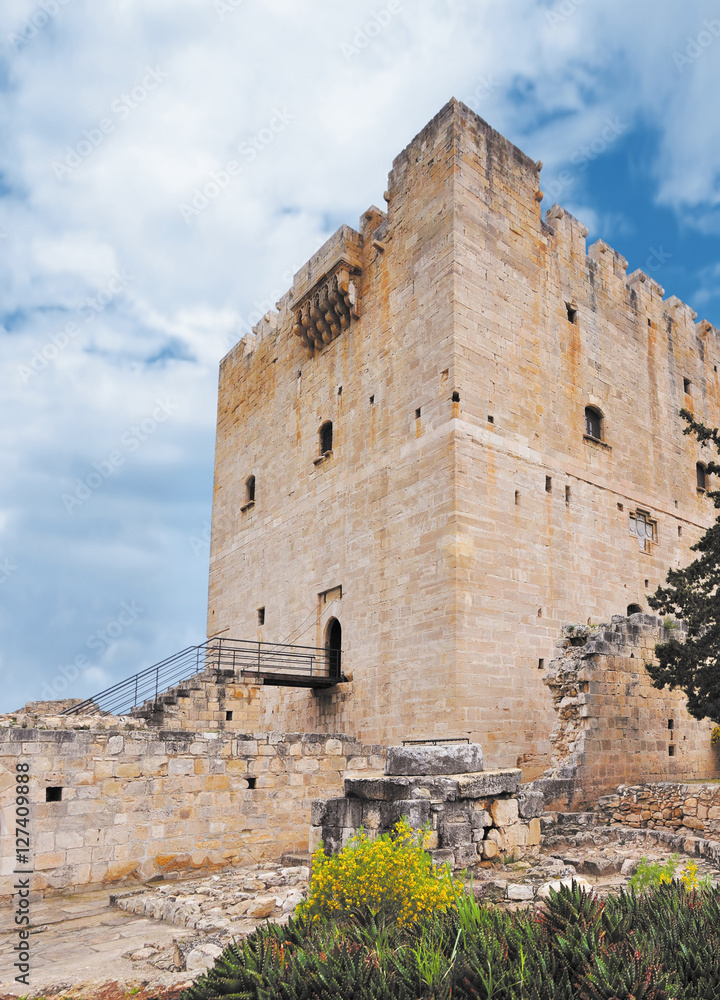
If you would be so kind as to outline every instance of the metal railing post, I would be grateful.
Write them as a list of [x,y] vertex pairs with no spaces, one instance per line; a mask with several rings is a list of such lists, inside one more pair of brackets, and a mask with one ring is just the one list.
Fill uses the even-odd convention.
[[157,703],[158,697],[159,672],[159,667],[160,666],[156,667],[156,676],[155,699],[155,703]]

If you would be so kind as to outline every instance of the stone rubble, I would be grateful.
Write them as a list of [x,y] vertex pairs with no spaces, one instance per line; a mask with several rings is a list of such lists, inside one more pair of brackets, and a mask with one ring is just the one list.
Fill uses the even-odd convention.
[[195,930],[198,935],[176,943],[173,951],[151,951],[151,944],[128,954],[133,961],[149,961],[158,968],[170,970],[177,969],[198,972],[212,965],[215,958],[231,940],[248,936],[263,922],[286,923],[305,894],[310,872],[306,865],[286,867],[279,863],[267,862],[234,869],[218,875],[160,886],[146,890],[117,893],[110,898],[113,905],[127,912]]

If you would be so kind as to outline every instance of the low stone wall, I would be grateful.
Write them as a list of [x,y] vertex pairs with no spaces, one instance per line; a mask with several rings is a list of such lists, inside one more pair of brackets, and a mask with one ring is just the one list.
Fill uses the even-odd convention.
[[[529,855],[538,854],[541,840],[540,815],[543,809],[543,795],[520,787],[521,773],[519,769],[482,771],[482,753],[478,745],[456,747],[388,748],[385,773],[345,778],[345,797],[313,801],[310,845],[313,850],[322,841],[327,853],[335,853],[362,827],[373,837],[386,833],[404,816],[415,830],[428,827],[425,843],[437,864],[449,862],[453,867],[466,867],[502,854]],[[433,768],[433,756],[439,764]]]
[[606,823],[617,823],[634,828],[657,829],[668,829],[682,836],[696,836],[700,833],[715,839],[720,839],[720,783],[689,783],[659,782],[639,785],[622,785],[617,789],[617,793],[601,797],[597,806],[597,814]]
[[311,800],[341,791],[344,773],[383,767],[383,748],[363,746],[354,738],[313,734],[239,734],[141,729],[134,722],[131,729],[84,730],[0,728],[0,784],[3,849],[2,875],[10,874],[14,865],[9,835],[14,833],[14,788],[17,762],[29,763],[31,810],[30,833],[35,872],[33,890],[61,889],[150,877],[280,858],[282,852],[307,850]]

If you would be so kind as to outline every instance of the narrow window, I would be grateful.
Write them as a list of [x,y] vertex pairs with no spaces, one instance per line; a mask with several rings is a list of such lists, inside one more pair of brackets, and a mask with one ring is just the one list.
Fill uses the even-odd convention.
[[257,778],[253,776],[249,776],[246,778],[248,786],[248,789],[255,789],[256,787]]
[[343,388],[342,386],[339,386],[337,391],[337,395],[340,396],[342,396]]
[[544,660],[545,659],[541,658],[538,661],[538,669],[544,669]]
[[668,719],[668,730],[674,730],[674,720],[675,719],[672,718]]
[[637,537],[640,549],[649,553],[651,543],[656,540],[656,522],[652,521],[647,513],[642,511],[638,511],[629,514],[629,525],[630,533]]
[[515,505],[519,507],[520,501],[520,494],[518,490],[516,490],[515,493]]
[[328,455],[333,449],[333,426],[331,421],[326,421],[321,427],[319,432],[320,444],[320,455]]
[[602,424],[603,420],[602,415],[599,410],[591,406],[585,407],[585,432],[587,436],[596,440],[602,440]]
[[63,789],[62,786],[51,786],[46,788],[46,802],[58,802],[62,800],[62,793]]
[[571,494],[571,489],[569,485],[566,485],[565,490],[565,501],[568,506],[570,504]]
[[678,526],[678,537],[681,537],[682,535],[682,526]]
[[644,582],[644,585],[646,589],[649,587],[649,579],[646,578]]
[[619,511],[623,511],[624,509],[624,505],[621,503],[617,503],[617,507]]
[[487,419],[488,423],[493,424],[494,422],[494,416],[490,415],[488,415]]
[[652,328],[653,324],[652,325],[652,320],[648,318],[647,321],[647,323],[648,327]]
[[683,385],[685,394],[690,395],[691,393],[692,385],[690,380],[684,377],[683,381]]
[[254,475],[251,475],[246,482],[246,492],[245,503],[254,503],[255,501],[256,480]]
[[265,607],[260,607],[262,608],[258,608],[257,613],[258,621],[258,625],[262,626],[265,622]]
[[568,322],[572,324],[577,324],[577,316],[578,316],[576,307],[570,303],[565,303],[566,310]]
[[552,493],[552,478],[549,476],[545,476],[545,491],[548,493]]
[[228,721],[232,721],[233,717],[233,710],[229,710],[225,712],[225,720]]
[[420,420],[422,411],[420,407],[415,410],[415,418]]
[[674,744],[670,744],[668,747],[668,755],[672,757],[676,756],[676,748]]
[[542,617],[542,608],[539,608],[537,613],[537,617],[540,618]]
[[697,490],[701,492],[705,492],[707,485],[707,474],[705,466],[701,463],[696,463],[696,476]]
[[370,403],[371,405],[374,404],[375,400],[375,396],[371,394],[370,399]]
[[642,613],[642,607],[637,604],[630,604],[627,608],[627,616],[630,616],[636,614]]
[[454,391],[452,394],[452,402],[457,403],[460,401],[460,395],[458,391]]

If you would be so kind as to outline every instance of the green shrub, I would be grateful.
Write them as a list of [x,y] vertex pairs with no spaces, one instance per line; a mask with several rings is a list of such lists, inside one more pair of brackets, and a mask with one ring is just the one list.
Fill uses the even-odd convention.
[[671,883],[676,873],[679,858],[678,854],[674,854],[664,862],[650,863],[646,856],[642,857],[635,872],[628,882],[629,889],[639,893],[644,892],[651,888],[655,888],[663,884]]
[[455,887],[449,868],[435,868],[431,857],[424,849],[425,831],[415,832],[403,817],[395,826],[392,833],[371,840],[363,830],[351,838],[338,854],[327,856],[321,846],[313,857],[313,871],[307,899],[300,904],[297,914],[313,920],[332,917],[341,919],[359,913],[384,914],[405,927],[430,914],[442,912],[455,905],[456,891],[463,891],[460,882]]

